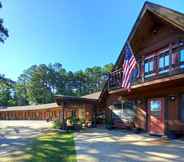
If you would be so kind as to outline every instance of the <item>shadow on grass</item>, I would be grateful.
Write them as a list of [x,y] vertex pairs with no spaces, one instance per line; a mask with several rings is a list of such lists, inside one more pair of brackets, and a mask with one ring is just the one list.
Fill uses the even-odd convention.
[[[33,139],[32,143],[27,147],[22,150],[22,153],[18,155],[17,155],[18,154],[12,155],[12,159],[17,158],[17,162],[63,162],[76,162],[76,156],[75,145],[73,135],[73,133],[71,132],[65,133],[51,132]],[[18,156],[20,157],[18,158],[17,156]]]

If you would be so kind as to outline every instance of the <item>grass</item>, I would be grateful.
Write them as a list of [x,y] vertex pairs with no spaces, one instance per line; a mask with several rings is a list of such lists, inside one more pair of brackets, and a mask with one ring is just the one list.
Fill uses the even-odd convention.
[[74,142],[73,133],[64,133],[52,132],[34,139],[32,144],[31,145],[30,149],[26,151],[26,155],[27,153],[29,157],[25,162],[75,162],[77,161],[76,158],[75,143]]
[[11,157],[6,157],[0,160],[0,161],[15,162],[77,162],[76,157],[75,144],[74,140],[74,136],[72,132],[64,133],[55,132],[51,132],[43,135],[39,137],[33,139],[26,147],[27,148],[19,149],[18,148],[18,152],[10,154]]

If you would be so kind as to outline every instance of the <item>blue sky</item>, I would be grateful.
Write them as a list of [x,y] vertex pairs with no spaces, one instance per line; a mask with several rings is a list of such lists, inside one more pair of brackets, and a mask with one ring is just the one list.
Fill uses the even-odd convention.
[[[26,69],[32,65],[45,63],[46,64],[58,62],[62,63],[65,69],[75,71],[89,67],[96,66],[101,66],[108,63],[115,62],[126,39],[144,3],[144,0],[96,0],[29,0],[1,0],[3,4],[3,8],[0,12],[0,17],[4,18],[5,25],[8,27],[10,36],[4,44],[0,44],[0,73],[5,75],[10,78],[16,80],[19,75]],[[179,11],[184,12],[184,0],[151,0],[151,2],[157,3]]]

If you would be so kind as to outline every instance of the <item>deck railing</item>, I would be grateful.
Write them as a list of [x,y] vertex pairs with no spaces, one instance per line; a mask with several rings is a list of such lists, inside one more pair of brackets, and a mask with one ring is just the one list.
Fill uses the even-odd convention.
[[[146,76],[144,73],[144,66],[139,69],[138,75],[132,77],[132,85],[135,85],[146,82],[153,80],[160,79],[166,77],[175,76],[173,75],[184,73],[184,62],[180,63],[176,64],[178,65],[171,65],[164,73],[160,73],[158,69],[155,69],[153,73],[152,74],[154,75]],[[117,70],[116,70],[109,74],[108,83],[108,90],[113,90],[121,88],[122,82],[123,69],[121,68]]]

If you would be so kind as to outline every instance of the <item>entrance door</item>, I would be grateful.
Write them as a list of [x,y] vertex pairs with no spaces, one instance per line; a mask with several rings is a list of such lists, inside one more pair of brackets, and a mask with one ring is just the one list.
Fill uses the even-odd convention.
[[149,99],[148,102],[148,129],[150,134],[163,135],[164,133],[164,98],[156,98],[152,99]]

